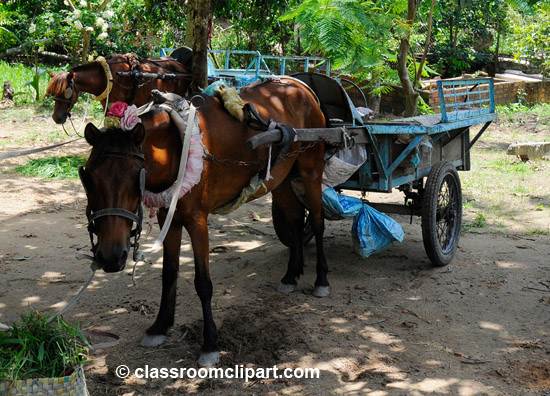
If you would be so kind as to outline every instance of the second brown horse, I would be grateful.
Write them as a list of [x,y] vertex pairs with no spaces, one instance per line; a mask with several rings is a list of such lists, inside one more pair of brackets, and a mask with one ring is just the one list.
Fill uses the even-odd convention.
[[[63,124],[70,116],[70,112],[82,92],[98,96],[104,108],[107,102],[121,101],[139,106],[149,102],[151,98],[151,90],[156,89],[163,91],[172,92],[185,96],[191,81],[188,67],[172,58],[150,59],[140,59],[134,54],[126,54],[122,55],[114,55],[105,62],[109,70],[106,71],[102,62],[96,61],[74,67],[67,72],[52,74],[45,94],[54,98],[55,104],[52,119],[59,124]],[[165,79],[151,78],[143,79],[130,75],[120,76],[119,72],[132,72],[133,70],[142,73],[175,74],[174,79]],[[112,86],[109,87],[109,76],[112,80]]]
[[[162,295],[158,316],[147,332],[142,344],[148,346],[157,346],[165,341],[167,332],[174,322],[176,291],[182,233],[182,226],[189,232],[195,260],[195,288],[201,302],[204,321],[203,335],[204,339],[199,364],[205,366],[215,365],[219,359],[217,330],[212,315],[211,300],[213,290],[209,268],[208,214],[235,199],[249,183],[252,177],[267,168],[268,148],[253,150],[246,148],[246,140],[258,132],[232,117],[216,98],[206,97],[198,112],[202,142],[209,155],[205,158],[201,179],[178,203],[176,212],[163,246]],[[91,124],[86,127],[85,136],[93,150],[81,176],[88,195],[88,209],[94,212],[106,208],[119,208],[135,213],[139,204],[139,175],[143,166],[147,172],[146,185],[148,190],[158,192],[170,187],[176,178],[182,142],[167,113],[159,111],[142,117],[143,123],[129,132],[118,130],[101,131]],[[327,266],[323,248],[324,224],[321,197],[321,183],[324,164],[324,145],[303,146],[296,141],[272,169],[272,179],[266,182],[267,191],[271,191],[273,222],[278,237],[289,248],[290,254],[287,270],[281,281],[282,290],[288,292],[294,288],[303,270],[302,236],[304,224],[304,207],[291,188],[291,179],[299,176],[303,181],[305,192],[304,202],[311,215],[317,248],[317,274],[314,294],[321,296],[328,294]],[[296,128],[312,128],[325,126],[325,118],[315,96],[307,86],[291,78],[283,78],[244,88],[241,92],[242,99],[255,105],[260,115]],[[132,224],[127,218],[111,215],[97,220],[96,230],[98,241],[94,254],[97,262],[108,272],[123,270],[127,258]],[[159,225],[163,224],[167,210],[161,209],[158,214]],[[144,153],[144,161],[139,157]]]

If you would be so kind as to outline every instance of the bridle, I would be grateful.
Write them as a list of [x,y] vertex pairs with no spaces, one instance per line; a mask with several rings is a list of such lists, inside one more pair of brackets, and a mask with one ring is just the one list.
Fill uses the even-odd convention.
[[64,103],[72,104],[73,100],[72,101],[74,90],[74,80],[71,78],[68,83],[68,84],[63,93],[63,96],[54,96],[53,99],[54,101]]
[[[114,81],[109,65],[124,62],[117,62],[109,63],[105,58],[100,56],[94,62],[99,64],[103,71],[106,81],[106,85],[104,90],[98,95],[94,96],[94,99],[98,101],[108,100],[108,98],[112,90]],[[63,95],[56,96],[52,99],[57,102],[66,103],[72,104],[73,100],[72,100],[75,89],[75,83],[72,77],[68,82],[68,84],[63,93]]]
[[[136,261],[139,259],[139,240],[141,235],[143,219],[143,199],[145,188],[146,172],[143,166],[144,162],[144,155],[141,153],[134,153],[111,151],[100,154],[100,157],[113,157],[126,159],[132,157],[139,160],[142,165],[139,174],[139,182],[140,194],[137,211],[132,212],[122,208],[106,208],[92,211],[88,203],[86,210],[86,214],[88,221],[87,227],[90,239],[92,252],[95,258],[98,243],[94,241],[94,235],[97,236],[97,230],[96,221],[101,218],[111,216],[115,216],[127,219],[132,222],[132,229],[130,233],[130,239],[134,238],[130,245],[133,249],[133,260]],[[79,177],[88,197],[89,192],[86,187],[86,170],[82,165],[79,169]],[[136,227],[133,228],[134,222]]]

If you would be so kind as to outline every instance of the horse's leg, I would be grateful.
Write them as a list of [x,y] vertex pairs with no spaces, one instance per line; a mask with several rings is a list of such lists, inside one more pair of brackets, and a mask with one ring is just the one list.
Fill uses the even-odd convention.
[[324,164],[322,156],[322,152],[309,151],[297,159],[298,168],[304,184],[306,202],[312,221],[312,228],[315,236],[317,261],[316,268],[317,273],[313,295],[317,297],[327,297],[330,293],[330,288],[327,276],[328,270],[323,244],[324,220],[322,201],[322,176]]
[[213,319],[211,303],[213,288],[209,272],[209,245],[207,215],[206,213],[200,213],[193,216],[186,217],[185,226],[191,239],[194,256],[195,266],[195,275],[194,282],[196,291],[201,301],[203,317],[203,344],[198,362],[199,366],[208,367],[216,365],[219,361],[219,355],[217,343],[217,330]]
[[288,294],[295,290],[299,276],[303,273],[303,244],[304,208],[298,200],[291,188],[290,179],[287,178],[278,188],[272,191],[272,214],[274,227],[277,234],[282,243],[289,247],[289,260],[286,274],[283,277],[279,286],[279,291],[285,294]]
[[[179,261],[182,233],[182,226],[173,222],[170,227],[163,244],[162,294],[159,311],[156,319],[154,323],[146,332],[146,334],[142,341],[142,346],[153,347],[158,346],[165,342],[168,329],[173,325],[175,312],[176,296],[177,281],[179,269]],[[158,219],[161,229],[164,222],[166,211],[159,211]]]

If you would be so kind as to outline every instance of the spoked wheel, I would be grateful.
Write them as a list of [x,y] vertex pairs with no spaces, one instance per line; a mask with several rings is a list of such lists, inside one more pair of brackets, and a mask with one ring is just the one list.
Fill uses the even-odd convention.
[[457,249],[460,233],[462,218],[462,195],[460,179],[455,167],[450,162],[441,162],[434,167],[428,177],[424,190],[422,208],[422,233],[425,250],[433,265],[438,266],[445,266],[451,262]]

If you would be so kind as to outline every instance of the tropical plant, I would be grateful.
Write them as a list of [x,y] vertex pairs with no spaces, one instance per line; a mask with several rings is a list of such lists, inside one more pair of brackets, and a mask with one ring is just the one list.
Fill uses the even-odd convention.
[[[297,23],[306,52],[320,54],[331,59],[335,68],[352,75],[358,80],[367,80],[370,93],[377,94],[386,91],[388,86],[400,83],[406,96],[411,98],[406,112],[411,114],[416,111],[417,95],[415,88],[418,76],[425,76],[431,69],[426,66],[426,61],[421,62],[422,67],[418,68],[413,54],[421,41],[427,42],[425,35],[417,34],[415,24],[419,19],[428,20],[429,7],[419,8],[420,0],[377,1],[373,0],[304,0],[281,19],[286,20],[293,20]],[[417,18],[421,13],[424,18]],[[432,29],[428,29],[430,37]]]

